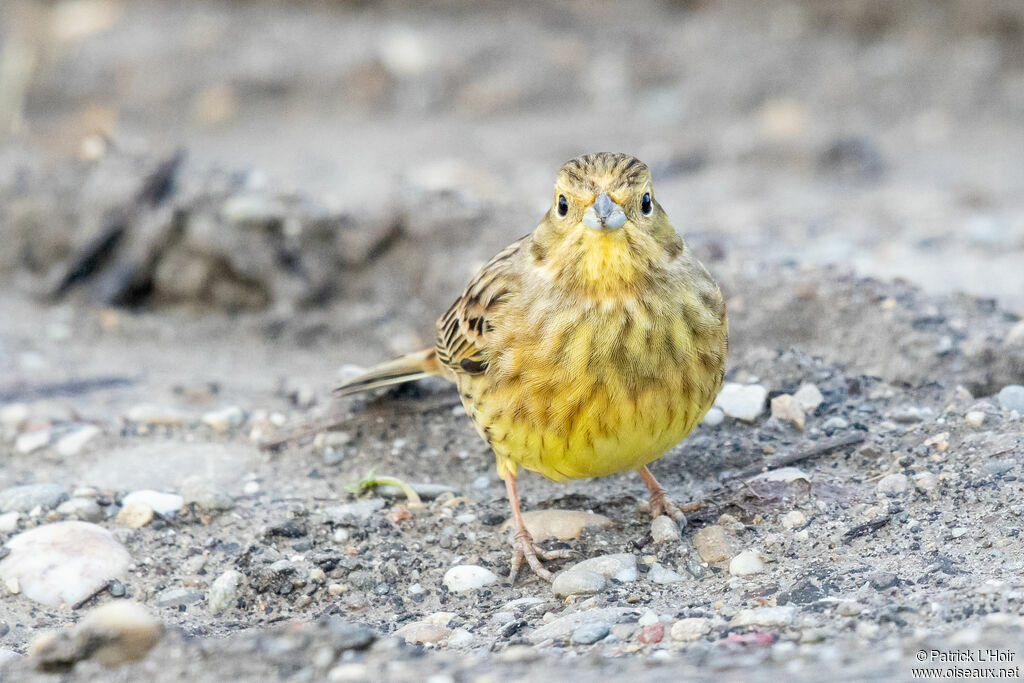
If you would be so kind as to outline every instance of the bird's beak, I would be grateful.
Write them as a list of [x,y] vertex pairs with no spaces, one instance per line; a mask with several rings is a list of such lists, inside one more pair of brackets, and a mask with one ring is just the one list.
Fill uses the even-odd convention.
[[613,201],[608,194],[601,192],[583,214],[582,223],[588,227],[599,230],[613,230],[622,227],[626,221],[626,216],[622,207]]

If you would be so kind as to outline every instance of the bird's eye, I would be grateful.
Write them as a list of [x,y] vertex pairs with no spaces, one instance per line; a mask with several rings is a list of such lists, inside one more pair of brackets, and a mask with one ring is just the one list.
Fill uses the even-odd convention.
[[557,212],[560,217],[564,217],[567,213],[568,209],[568,203],[564,195],[559,195],[557,205]]
[[642,198],[641,207],[642,212],[645,216],[649,216],[652,213],[653,207],[651,198],[650,193],[645,193]]

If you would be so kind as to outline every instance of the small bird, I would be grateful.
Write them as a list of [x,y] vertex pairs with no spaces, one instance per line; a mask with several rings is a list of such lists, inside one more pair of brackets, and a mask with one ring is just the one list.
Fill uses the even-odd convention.
[[437,323],[435,347],[380,364],[335,390],[341,396],[438,374],[454,382],[477,430],[495,453],[498,473],[504,480],[511,505],[512,581],[524,560],[542,579],[553,579],[541,561],[567,556],[565,550],[545,551],[534,544],[522,518],[515,482],[519,466],[558,481],[603,476],[626,470],[637,470],[649,491],[651,515],[682,516],[647,467],[691,431],[712,404],[722,384],[728,345],[726,310],[718,285],[676,232],[654,194],[647,165],[626,154],[598,153],[575,158],[563,164],[556,178],[552,205],[535,230],[491,258]]

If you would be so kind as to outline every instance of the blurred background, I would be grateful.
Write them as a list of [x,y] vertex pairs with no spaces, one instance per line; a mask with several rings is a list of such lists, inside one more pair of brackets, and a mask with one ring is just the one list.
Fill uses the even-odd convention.
[[348,301],[343,314],[380,322],[381,309],[410,320],[406,337],[429,326],[477,265],[498,248],[532,229],[548,204],[558,164],[579,153],[603,150],[632,152],[653,167],[657,194],[675,223],[726,284],[778,266],[837,264],[846,272],[905,280],[934,292],[965,291],[1024,312],[1024,5],[1018,0],[814,0],[515,3],[497,2],[331,2],[99,0],[6,0],[0,13],[0,222],[0,280],[40,302],[83,301],[134,308],[293,312]]

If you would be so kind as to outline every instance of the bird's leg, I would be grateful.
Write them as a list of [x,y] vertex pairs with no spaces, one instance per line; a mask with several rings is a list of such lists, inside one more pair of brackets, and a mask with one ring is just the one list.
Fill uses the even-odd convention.
[[512,473],[506,472],[504,479],[512,511],[511,528],[511,539],[513,550],[510,579],[514,586],[517,573],[524,559],[539,577],[549,582],[553,580],[553,575],[541,564],[541,559],[549,560],[569,557],[570,551],[565,549],[546,551],[535,545],[523,519],[516,490],[515,478]]
[[677,521],[682,521],[686,519],[681,508],[676,504],[668,499],[662,487],[646,466],[642,466],[638,471],[650,493],[650,511],[653,519],[661,515],[667,515],[673,518]]

